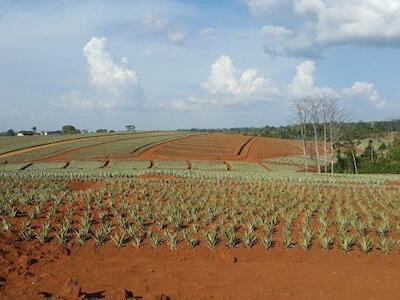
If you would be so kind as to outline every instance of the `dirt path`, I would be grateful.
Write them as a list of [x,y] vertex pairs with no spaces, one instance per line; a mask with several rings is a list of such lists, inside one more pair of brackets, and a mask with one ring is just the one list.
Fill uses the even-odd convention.
[[238,155],[240,158],[240,156],[244,150],[246,146],[250,144],[255,138],[256,137],[253,137],[249,138],[246,142],[242,144],[237,153],[237,157]]

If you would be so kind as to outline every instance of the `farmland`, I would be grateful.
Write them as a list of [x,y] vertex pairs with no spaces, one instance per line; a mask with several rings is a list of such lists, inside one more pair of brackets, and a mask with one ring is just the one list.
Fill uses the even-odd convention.
[[298,141],[273,139],[234,134],[190,134],[182,132],[155,132],[104,136],[20,152],[9,152],[0,165],[0,297],[8,299],[28,299],[44,297],[79,297],[116,299],[116,295],[131,298],[160,299],[162,293],[173,299],[230,299],[297,298],[308,299],[329,298],[393,298],[392,288],[400,279],[398,268],[400,264],[400,179],[395,175],[340,175],[305,173],[302,166],[301,148]]

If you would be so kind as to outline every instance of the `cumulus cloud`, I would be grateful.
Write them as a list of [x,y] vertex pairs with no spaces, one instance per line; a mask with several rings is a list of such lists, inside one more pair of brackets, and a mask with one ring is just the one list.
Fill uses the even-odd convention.
[[292,94],[296,96],[300,96],[303,94],[312,93],[312,89],[314,89],[314,83],[315,63],[312,61],[305,61],[296,67],[296,74],[293,79],[292,83],[289,84],[289,89]]
[[210,106],[215,107],[220,107],[242,105],[250,105],[264,102],[268,103],[280,101],[286,103],[288,99],[310,96],[321,95],[343,99],[344,102],[350,106],[356,107],[362,103],[370,105],[375,108],[383,108],[385,105],[385,101],[380,95],[373,83],[358,81],[354,82],[349,88],[337,89],[327,86],[317,86],[315,79],[317,70],[315,62],[311,60],[307,60],[300,63],[296,66],[295,73],[290,83],[279,86],[272,85],[268,79],[257,75],[257,70],[253,69],[248,69],[242,72],[238,71],[228,55],[221,55],[211,66],[211,70],[207,81],[202,83],[202,87],[209,93],[202,97],[189,97],[185,99],[174,99],[160,106],[159,108],[175,111],[194,112],[203,110]]
[[374,84],[367,82],[358,82],[360,81],[353,83],[352,87],[344,89],[343,91],[343,95],[347,98],[357,101],[361,100],[366,99],[375,107],[377,108],[381,108],[385,106],[386,102],[385,100],[381,98],[379,93],[377,89],[375,88]]
[[[251,11],[264,9],[279,8],[285,3],[291,6],[292,18],[297,29],[292,37],[279,34],[274,38],[278,40],[267,39],[267,49],[271,48],[282,55],[317,56],[321,54],[324,49],[342,45],[351,45],[381,47],[400,47],[400,0],[349,0],[345,1],[331,0],[293,0],[289,1],[273,0],[245,0]],[[282,24],[266,25],[278,28],[288,22],[282,17]],[[282,9],[282,13],[286,13],[288,9]]]
[[308,60],[300,64],[296,68],[296,73],[292,81],[288,86],[289,92],[294,96],[300,97],[315,94],[323,94],[328,95],[335,96],[335,92],[332,88],[328,87],[321,87],[315,86],[314,78],[316,70],[315,62]]
[[105,107],[109,108],[121,105],[132,105],[135,100],[132,96],[138,87],[138,81],[139,79],[135,71],[126,67],[127,59],[123,57],[123,63],[119,64],[115,63],[111,55],[106,50],[106,40],[103,36],[102,38],[92,37],[82,50],[88,62],[90,75],[90,82],[93,87],[102,94],[103,98],[100,104]]
[[269,95],[273,95],[278,93],[277,88],[272,85],[269,79],[259,76],[256,69],[246,69],[245,71],[241,72],[236,69],[230,57],[226,55],[221,55],[212,65],[210,74],[208,80],[202,84],[203,88],[213,94],[230,95],[240,97],[263,97]]
[[185,99],[175,99],[170,101],[166,104],[162,105],[162,109],[167,109],[175,111],[199,111],[210,106],[223,106],[246,105],[254,103],[274,101],[279,94],[279,89],[271,83],[269,79],[259,76],[257,69],[247,69],[242,72],[237,69],[228,55],[221,55],[211,66],[210,74],[206,82],[200,84],[208,94],[202,97],[189,97]]
[[288,86],[287,90],[290,96],[299,97],[314,95],[325,95],[342,98],[348,103],[357,104],[363,101],[368,101],[374,108],[384,108],[386,101],[382,99],[378,91],[375,87],[373,83],[357,81],[351,87],[340,90],[336,90],[330,87],[320,87],[315,84],[315,77],[316,67],[314,61],[307,60],[300,64],[296,68],[296,73],[292,81]]
[[128,67],[128,60],[125,56],[121,59],[121,63],[116,63],[110,53],[106,52],[106,38],[102,38],[92,37],[83,49],[83,53],[87,60],[88,66],[90,87],[84,91],[75,89],[61,96],[56,102],[59,107],[67,108],[73,110],[82,111],[92,109],[127,108],[125,107],[134,108],[142,101],[143,97],[142,91],[139,85],[139,79],[135,71]]

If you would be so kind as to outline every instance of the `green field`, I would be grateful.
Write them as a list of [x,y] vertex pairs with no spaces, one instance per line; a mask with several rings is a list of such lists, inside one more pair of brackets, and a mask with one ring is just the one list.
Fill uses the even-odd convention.
[[[63,155],[63,160],[67,161],[72,160],[83,160],[95,157],[102,157],[124,155],[131,155],[152,145],[160,142],[170,140],[186,135],[182,133],[161,132],[141,133],[110,134],[94,136],[90,135],[75,136],[59,137],[36,136],[30,137],[6,137],[0,138],[0,144],[4,144],[3,152],[25,149],[34,146],[40,146],[40,149],[29,149],[30,151],[8,156],[2,158],[0,153],[0,163],[5,161],[14,163],[23,162],[30,162],[43,159],[50,159],[55,156],[59,155]],[[55,143],[60,141],[67,142],[59,144]]]

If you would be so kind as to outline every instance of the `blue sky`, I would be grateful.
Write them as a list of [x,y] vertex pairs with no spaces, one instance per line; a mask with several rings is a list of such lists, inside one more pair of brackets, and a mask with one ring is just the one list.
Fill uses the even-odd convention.
[[55,129],[67,124],[90,130],[101,128],[123,129],[125,125],[133,123],[140,129],[164,129],[280,125],[290,121],[289,103],[292,99],[306,95],[321,93],[340,98],[353,120],[387,119],[400,116],[400,0],[247,0],[197,1],[192,0],[100,1],[16,1],[0,0],[0,130],[21,129],[36,126],[42,130]]

